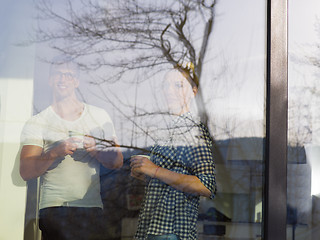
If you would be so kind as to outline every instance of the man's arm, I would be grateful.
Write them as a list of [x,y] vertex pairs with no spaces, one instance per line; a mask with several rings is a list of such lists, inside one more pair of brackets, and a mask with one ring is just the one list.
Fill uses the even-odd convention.
[[96,142],[94,138],[87,135],[84,139],[84,147],[86,150],[88,152],[94,157],[105,167],[109,169],[112,169],[121,168],[123,164],[123,156],[120,150],[120,146],[115,143],[115,146],[109,147],[106,148],[106,151],[102,150],[98,150],[97,147]]
[[46,152],[44,152],[42,147],[37,146],[33,145],[27,145],[23,146],[20,155],[20,174],[22,178],[26,181],[40,176],[44,174],[47,170],[58,157],[63,157],[67,155],[72,155],[76,149],[77,145],[74,140],[71,138],[61,142],[56,146]]
[[28,145],[24,145],[21,151],[20,158],[20,174],[22,178],[26,181],[37,177],[42,175],[49,167],[54,161],[54,159],[50,159],[50,157],[49,153],[45,154],[43,152],[43,148],[39,147],[40,146]]
[[123,156],[121,152],[119,147],[111,147],[113,148],[107,151],[99,151],[96,156],[97,160],[105,167],[109,169],[113,169],[120,168],[123,166]]

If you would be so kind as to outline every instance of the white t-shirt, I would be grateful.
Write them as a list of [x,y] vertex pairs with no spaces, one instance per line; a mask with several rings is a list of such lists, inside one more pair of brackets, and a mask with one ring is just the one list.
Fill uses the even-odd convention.
[[[83,149],[77,149],[72,156],[68,155],[63,158],[56,160],[42,176],[40,198],[40,209],[48,207],[61,206],[86,207],[103,207],[100,192],[100,178],[99,173],[100,165],[98,161],[92,157]],[[55,113],[51,106],[40,113],[32,117],[26,124],[22,132],[21,139],[23,145],[34,145],[42,147],[46,151],[54,146],[62,140],[69,138],[71,131],[83,136],[87,134],[100,139],[110,140],[114,140],[115,136],[114,126],[107,112],[100,108],[85,104],[84,110],[81,116],[75,121],[68,121],[63,119]]]

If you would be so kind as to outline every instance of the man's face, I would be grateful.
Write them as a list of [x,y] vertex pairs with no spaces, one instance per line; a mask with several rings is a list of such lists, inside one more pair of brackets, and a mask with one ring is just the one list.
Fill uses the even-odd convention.
[[194,96],[194,92],[192,87],[191,85],[180,72],[176,71],[174,71],[169,73],[166,77],[164,81],[163,88],[164,93],[167,104],[168,104],[169,110],[172,114],[179,115],[189,111],[190,104],[191,100]]
[[61,65],[57,66],[54,66],[51,71],[50,82],[50,86],[52,87],[54,95],[59,98],[63,98],[67,97],[72,96],[75,94],[75,89],[79,86],[79,82],[73,69],[68,67],[67,65]]

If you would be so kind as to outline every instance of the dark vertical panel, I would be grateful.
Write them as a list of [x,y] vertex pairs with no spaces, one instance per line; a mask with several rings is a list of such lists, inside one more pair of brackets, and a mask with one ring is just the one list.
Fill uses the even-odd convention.
[[287,79],[287,0],[268,0],[267,15],[268,30],[267,45],[267,83],[266,134],[266,182],[264,210],[265,215],[264,230],[264,239],[271,240],[282,240],[286,239],[286,188],[287,146]]

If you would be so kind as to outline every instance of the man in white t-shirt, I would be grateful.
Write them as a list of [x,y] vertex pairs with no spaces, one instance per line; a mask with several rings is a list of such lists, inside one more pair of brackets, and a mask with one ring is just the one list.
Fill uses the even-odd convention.
[[40,113],[32,117],[26,124],[21,135],[22,147],[20,158],[20,174],[25,181],[41,176],[40,207],[40,213],[39,224],[44,240],[57,239],[99,239],[99,231],[98,227],[102,223],[96,222],[103,206],[100,194],[100,178],[99,173],[100,163],[107,168],[120,168],[123,163],[123,156],[117,144],[113,124],[107,112],[100,108],[86,104],[78,100],[75,92],[79,84],[76,67],[72,62],[52,64],[49,82],[53,92],[53,104]]

